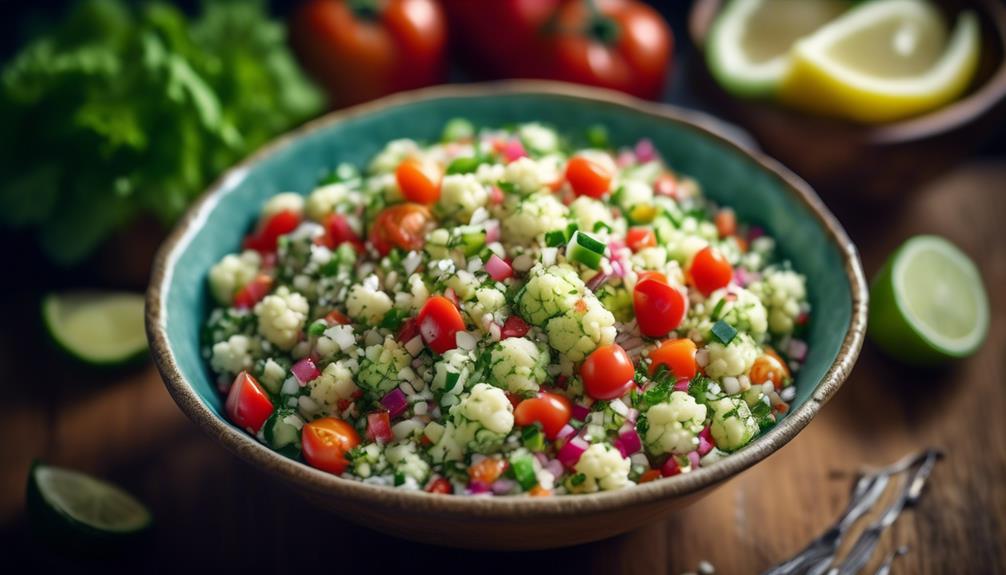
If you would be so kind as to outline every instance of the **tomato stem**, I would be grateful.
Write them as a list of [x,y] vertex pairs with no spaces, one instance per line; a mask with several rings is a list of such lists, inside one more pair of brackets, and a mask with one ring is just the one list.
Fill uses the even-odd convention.
[[620,34],[620,28],[617,22],[603,13],[600,9],[596,0],[586,0],[587,5],[590,13],[590,19],[588,23],[586,31],[593,38],[601,43],[609,45],[613,44],[617,41]]
[[347,4],[355,16],[361,19],[368,20],[377,20],[380,14],[379,0],[348,0]]

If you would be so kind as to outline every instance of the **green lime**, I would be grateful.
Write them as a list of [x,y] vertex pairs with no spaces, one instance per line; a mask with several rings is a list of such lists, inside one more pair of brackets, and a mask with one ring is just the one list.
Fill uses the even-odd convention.
[[921,235],[909,239],[889,258],[872,284],[869,324],[869,334],[875,343],[891,355],[908,363],[919,365],[929,365],[974,354],[984,341],[989,327],[989,304],[979,271],[969,257],[948,241],[937,236]]
[[147,346],[144,322],[144,296],[132,293],[80,291],[47,295],[42,301],[42,319],[50,335],[59,347],[78,360],[88,364],[102,366],[117,366],[133,362],[146,354]]
[[121,489],[109,483],[79,472],[35,463],[29,474],[27,492],[28,507],[33,525],[45,533],[55,538],[69,538],[77,542],[96,543],[111,543],[133,539],[147,530],[152,522],[151,514],[142,503]]

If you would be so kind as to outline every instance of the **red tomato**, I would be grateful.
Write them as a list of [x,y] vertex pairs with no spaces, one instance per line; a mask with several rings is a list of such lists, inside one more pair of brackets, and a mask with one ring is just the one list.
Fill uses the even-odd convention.
[[477,463],[472,465],[468,469],[468,474],[471,481],[478,481],[485,485],[489,485],[496,481],[503,473],[508,466],[508,462],[504,459],[492,457],[486,457]]
[[749,377],[752,384],[760,385],[770,381],[777,390],[782,388],[785,381],[791,377],[790,371],[786,364],[778,354],[770,348],[766,348],[764,355],[758,357],[754,362],[749,372]]
[[351,324],[350,318],[340,311],[336,309],[329,312],[324,318],[327,323],[331,325],[346,325]]
[[586,393],[593,398],[599,400],[608,400],[621,397],[631,389],[634,384],[635,370],[631,359],[622,347],[618,343],[599,347],[588,356],[580,367],[580,373]]
[[714,215],[714,220],[719,236],[723,238],[734,235],[736,232],[737,224],[735,212],[729,208],[722,208]]
[[677,198],[679,197],[677,180],[671,174],[663,174],[658,177],[654,183],[654,194]]
[[688,270],[692,284],[701,292],[707,296],[716,290],[727,286],[733,277],[733,269],[729,262],[713,246],[708,246],[696,254]]
[[446,479],[442,477],[438,477],[429,484],[426,489],[427,492],[437,494],[449,494],[453,493],[453,488],[450,482]]
[[271,288],[273,280],[269,275],[261,274],[246,284],[235,294],[234,301],[234,306],[241,309],[249,309],[253,307],[267,295]]
[[410,157],[401,162],[396,169],[396,180],[403,196],[406,200],[422,204],[433,204],[439,199],[442,173],[438,166]]
[[458,46],[452,51],[474,71],[483,76],[498,77],[546,77],[548,70],[542,56],[549,48],[549,39],[540,33],[554,14],[561,0],[494,0],[489,2],[466,0],[440,0],[450,24],[450,41]]
[[660,365],[665,365],[677,379],[690,379],[694,378],[698,370],[695,358],[697,347],[693,341],[686,338],[665,341],[658,347],[652,350],[649,355],[652,362],[649,368],[650,375],[654,374]]
[[646,228],[630,228],[626,235],[626,244],[634,253],[648,247],[653,247],[657,245],[655,233],[651,230]]
[[325,234],[322,239],[322,243],[333,250],[344,243],[350,243],[359,250],[362,249],[362,243],[359,237],[356,233],[349,225],[344,215],[334,213],[327,215],[324,222]]
[[388,93],[440,83],[445,75],[446,22],[438,3],[433,0],[387,0],[380,2],[366,2],[346,0],[308,0],[295,12],[291,21],[289,37],[294,50],[305,69],[324,87],[334,108],[374,99]]
[[292,232],[300,225],[301,219],[300,215],[293,211],[285,210],[272,216],[262,224],[256,232],[246,238],[244,244],[245,248],[267,253],[276,252],[278,239],[282,235]]
[[331,417],[326,417],[306,423],[302,429],[302,451],[305,461],[312,467],[338,475],[345,471],[349,464],[345,454],[360,444],[360,439],[354,427],[343,420]]
[[638,483],[640,484],[649,482],[657,479],[661,477],[661,471],[656,469],[649,469],[640,476]]
[[501,339],[506,339],[510,337],[522,337],[527,334],[530,329],[528,325],[523,319],[516,315],[510,315],[505,321],[501,331]]
[[389,412],[381,410],[367,415],[367,422],[366,435],[368,439],[383,443],[389,443],[394,437],[391,428]]
[[225,404],[225,410],[230,420],[237,425],[253,434],[257,433],[264,423],[272,414],[274,410],[273,404],[266,393],[254,377],[243,370],[235,379],[228,393]]
[[526,399],[520,402],[514,411],[514,421],[518,426],[525,427],[537,423],[541,424],[545,437],[551,440],[555,438],[571,418],[572,408],[570,401],[566,397],[556,394],[542,391],[537,397]]
[[417,317],[419,332],[427,346],[437,353],[442,354],[456,347],[456,333],[465,329],[465,325],[460,313],[455,305],[449,300],[442,296],[433,296],[428,299],[421,309]]
[[636,283],[633,293],[633,303],[636,319],[642,334],[651,337],[662,337],[667,335],[671,330],[676,329],[684,318],[687,310],[687,298],[681,290],[671,286],[666,282],[651,276],[642,279]]
[[397,340],[401,343],[406,343],[419,335],[419,327],[416,318],[408,318],[401,326],[397,335]]
[[396,247],[408,251],[420,250],[423,246],[426,234],[434,225],[432,212],[425,206],[413,203],[404,203],[387,207],[377,215],[370,231],[370,241],[381,255],[386,255],[391,249]]
[[602,198],[608,191],[613,176],[604,167],[597,163],[581,156],[575,156],[569,160],[566,168],[565,175],[576,195],[584,195],[594,198]]

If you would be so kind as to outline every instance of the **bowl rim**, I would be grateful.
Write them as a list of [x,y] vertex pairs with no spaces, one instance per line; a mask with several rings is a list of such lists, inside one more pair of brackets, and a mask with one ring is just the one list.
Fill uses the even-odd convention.
[[[993,40],[1001,49],[1001,59],[988,78],[969,92],[965,92],[963,96],[945,105],[918,115],[886,123],[862,124],[812,114],[781,106],[771,101],[753,99],[744,101],[752,105],[764,106],[798,120],[802,119],[833,123],[847,130],[861,132],[867,141],[877,144],[894,144],[927,139],[975,121],[983,116],[1006,99],[1006,6],[999,0],[978,0],[971,8],[977,9],[980,19],[985,21],[997,33]],[[687,17],[687,31],[692,47],[699,57],[701,67],[707,70],[705,42],[718,14],[724,8],[725,0],[695,0]],[[717,83],[717,89],[722,90]]]
[[[191,420],[242,459],[309,492],[340,499],[354,499],[354,503],[446,515],[500,518],[556,517],[599,512],[696,493],[733,476],[759,462],[793,439],[837,391],[850,373],[863,343],[867,319],[868,291],[856,247],[810,186],[776,161],[756,150],[749,149],[722,135],[730,132],[719,120],[705,114],[664,104],[649,102],[609,90],[545,81],[518,80],[475,84],[437,86],[394,95],[324,115],[273,140],[222,175],[188,210],[157,252],[146,298],[145,322],[153,359],[171,396]],[[675,122],[743,155],[776,180],[815,216],[841,255],[851,291],[851,317],[837,357],[805,403],[784,418],[782,422],[748,446],[708,468],[623,489],[568,497],[531,498],[521,497],[445,497],[420,491],[404,490],[337,477],[277,453],[216,415],[181,374],[165,331],[166,310],[163,304],[177,258],[215,207],[222,193],[245,175],[249,167],[291,144],[294,140],[344,120],[411,103],[444,98],[482,98],[500,95],[532,94],[605,103],[661,120]]]

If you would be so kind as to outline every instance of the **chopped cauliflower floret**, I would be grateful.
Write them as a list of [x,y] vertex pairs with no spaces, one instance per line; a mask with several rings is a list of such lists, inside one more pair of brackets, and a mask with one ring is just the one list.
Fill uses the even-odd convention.
[[579,229],[588,232],[593,232],[596,224],[601,223],[608,224],[613,220],[611,210],[601,201],[585,196],[580,196],[569,205],[570,218],[576,222]]
[[507,164],[505,169],[503,179],[513,185],[517,193],[521,195],[527,195],[532,194],[541,190],[545,183],[541,178],[540,170],[537,161],[527,157],[523,157]]
[[547,369],[550,358],[548,349],[538,345],[528,339],[521,337],[511,337],[501,341],[493,347],[490,358],[491,368],[491,375],[496,385],[512,393],[524,394],[538,391],[541,384],[545,382],[548,376]]
[[272,294],[268,295],[255,306],[255,313],[258,318],[258,329],[260,334],[273,344],[283,350],[291,350],[300,339],[309,310],[309,304],[307,298],[296,292],[292,292],[285,286],[281,286]]
[[566,265],[544,267],[538,266],[531,270],[531,277],[518,294],[517,299],[518,308],[523,319],[535,325],[542,326],[547,320],[570,310],[586,289],[584,284],[574,269]]
[[613,343],[616,335],[615,318],[593,294],[586,294],[574,304],[572,308],[561,315],[550,319],[546,325],[546,330],[550,345],[574,363],[583,359],[598,347]]
[[406,157],[419,153],[419,147],[416,142],[410,139],[398,139],[388,142],[382,150],[374,157],[367,170],[372,174],[393,174],[399,165]]
[[423,484],[429,476],[430,472],[430,466],[417,452],[415,444],[407,442],[393,445],[386,448],[385,453],[388,462],[394,467],[396,472],[407,478],[414,480],[417,486]]
[[715,379],[730,376],[738,376],[746,374],[750,369],[753,363],[760,353],[759,347],[749,335],[739,332],[727,346],[715,341],[709,343],[706,347],[708,353],[709,361],[705,369],[708,376]]
[[720,306],[719,302],[723,301],[718,318],[726,322],[739,331],[750,333],[755,340],[760,340],[764,335],[768,327],[767,312],[758,296],[746,289],[734,286],[729,289],[725,288],[712,292],[705,305],[706,310],[710,312]]
[[756,420],[752,415],[748,405],[742,398],[732,397],[727,397],[709,403],[713,413],[710,431],[718,448],[728,451],[733,451],[746,445],[759,432],[759,426]]
[[615,198],[618,204],[625,213],[631,213],[634,207],[642,205],[651,205],[653,200],[653,191],[651,186],[645,182],[637,180],[626,180],[623,184],[619,192]]
[[345,185],[341,183],[334,183],[317,188],[311,192],[306,201],[305,210],[307,216],[313,220],[320,222],[329,214],[333,213],[337,205],[346,200],[349,193],[349,188]]
[[273,358],[269,358],[265,362],[262,367],[260,378],[261,383],[268,389],[275,392],[279,390],[286,376],[287,369]]
[[282,212],[292,212],[299,215],[303,213],[305,201],[303,196],[294,192],[284,192],[271,197],[263,206],[261,213],[261,217],[262,221],[266,221],[270,218]]
[[487,453],[497,450],[513,427],[513,407],[502,390],[484,383],[479,383],[473,387],[470,394],[463,397],[459,403],[450,409],[450,417],[440,437],[430,449],[430,457],[436,462],[461,460],[466,452]]
[[502,236],[505,242],[516,245],[527,245],[546,232],[566,228],[566,218],[567,208],[552,193],[537,193],[524,198],[509,196],[504,204],[507,214],[502,223]]
[[430,387],[447,397],[457,397],[466,387],[474,362],[469,352],[456,348],[444,353],[441,358],[434,366],[434,376]]
[[789,335],[793,330],[795,322],[801,311],[801,305],[806,299],[805,277],[790,270],[766,270],[762,280],[750,286],[751,291],[760,297],[768,311],[768,328],[774,335]]
[[502,390],[485,383],[479,383],[473,387],[468,397],[464,398],[454,410],[462,416],[471,421],[477,422],[487,429],[495,433],[504,435],[510,432],[514,425],[513,412],[513,406]]
[[440,197],[436,205],[437,211],[442,217],[451,218],[459,222],[467,223],[476,209],[486,205],[489,195],[488,189],[473,174],[448,174],[442,180]]
[[235,254],[226,255],[215,265],[210,269],[209,280],[211,291],[217,302],[223,305],[231,305],[236,292],[246,284],[251,281],[258,275],[261,264],[261,256],[257,251],[247,250],[239,255]]
[[559,137],[555,130],[536,122],[532,122],[521,125],[518,130],[519,135],[523,144],[530,150],[537,153],[544,154],[550,153],[556,151],[559,145]]
[[631,465],[630,459],[623,457],[618,450],[608,444],[598,443],[590,446],[581,456],[575,467],[576,473],[584,479],[576,485],[572,485],[575,480],[569,482],[572,491],[580,493],[614,490],[626,487],[632,484],[628,477]]
[[646,415],[648,426],[645,436],[645,442],[649,451],[656,455],[667,453],[682,454],[690,452],[698,446],[697,434],[701,432],[706,415],[706,406],[697,403],[693,397],[684,391],[674,391],[667,402],[661,402],[649,408]]
[[389,336],[384,339],[383,343],[375,344],[367,347],[356,379],[358,385],[368,391],[384,394],[396,387],[401,379],[400,372],[409,366],[411,356],[393,337]]
[[327,365],[318,377],[309,383],[310,397],[330,411],[338,406],[339,400],[350,400],[358,390],[358,386],[354,383],[352,370],[340,360]]
[[253,363],[253,340],[246,335],[231,335],[227,340],[218,342],[212,346],[211,367],[215,372],[233,375],[251,368]]
[[370,325],[377,325],[393,305],[391,298],[385,293],[373,287],[366,282],[354,285],[349,292],[346,302],[347,314],[355,320]]
[[[468,302],[466,305],[467,310],[472,318],[477,320],[487,314],[493,314],[502,309],[506,304],[506,298],[505,293],[493,287],[484,287],[476,290],[474,296],[474,301]],[[481,326],[481,322],[477,321],[475,323]]]

